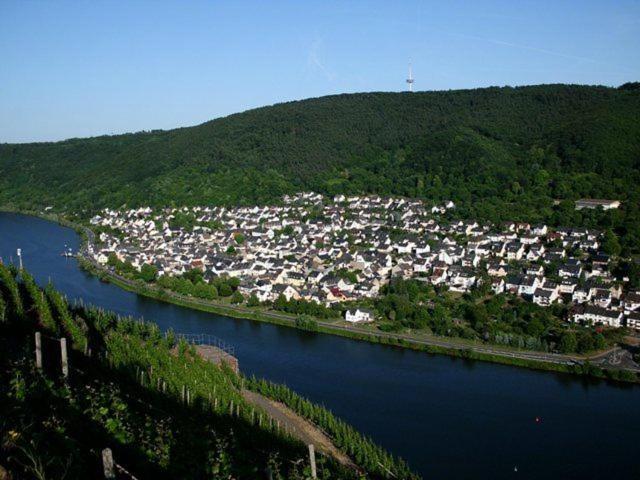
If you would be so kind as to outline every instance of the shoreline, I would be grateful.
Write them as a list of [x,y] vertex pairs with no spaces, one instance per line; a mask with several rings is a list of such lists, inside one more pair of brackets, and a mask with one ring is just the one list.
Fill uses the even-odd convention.
[[317,333],[334,335],[355,340],[442,355],[464,359],[488,362],[536,370],[568,374],[627,383],[640,383],[640,375],[633,370],[604,368],[589,362],[602,355],[602,351],[591,357],[572,356],[525,350],[510,349],[489,344],[476,344],[452,338],[442,337],[432,337],[418,338],[405,334],[395,334],[384,332],[376,332],[353,326],[343,326],[316,319],[317,329],[309,330],[295,324],[296,316],[269,310],[257,310],[184,296],[160,288],[154,285],[142,284],[119,276],[86,257],[84,251],[94,233],[89,228],[70,221],[60,215],[4,208],[0,208],[0,211],[28,215],[54,222],[74,230],[81,236],[81,248],[77,255],[79,267],[105,281],[138,295],[183,307],[229,317],[257,321]]
[[[514,350],[491,353],[475,350],[479,348],[492,348],[491,344],[486,346],[465,344],[445,337],[431,340],[448,346],[433,344],[428,341],[382,332],[372,332],[361,328],[336,325],[317,320],[318,328],[314,330],[309,330],[295,324],[295,317],[278,312],[254,310],[192,298],[185,298],[178,294],[147,285],[140,285],[133,281],[121,278],[106,269],[97,267],[93,262],[89,262],[90,273],[109,283],[136,294],[182,307],[229,317],[263,322],[311,332],[338,336],[354,340],[400,348],[404,348],[435,355],[439,354],[469,360],[481,361],[536,370],[568,374],[629,383],[640,383],[639,379],[625,379],[612,374],[614,370],[602,368],[588,363],[590,358],[571,358],[557,354],[557,362],[525,357],[539,355],[539,352]],[[89,261],[83,257],[84,263]]]

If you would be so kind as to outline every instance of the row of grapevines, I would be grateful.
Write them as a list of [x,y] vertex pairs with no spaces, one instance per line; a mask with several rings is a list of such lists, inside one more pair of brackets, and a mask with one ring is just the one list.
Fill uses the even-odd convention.
[[21,270],[20,273],[22,284],[27,294],[27,301],[30,305],[29,312],[33,315],[36,322],[54,334],[58,334],[58,326],[54,319],[50,308],[43,291],[39,288],[34,279],[28,272]]
[[[299,453],[299,444],[277,429],[275,422],[271,422],[265,413],[248,404],[239,392],[238,377],[229,369],[215,365],[198,355],[192,346],[183,341],[175,342],[172,333],[164,337],[155,324],[137,321],[131,318],[122,318],[99,309],[85,309],[88,322],[101,332],[104,343],[104,351],[112,368],[135,373],[136,379],[144,385],[160,390],[179,401],[184,401],[185,392],[188,392],[190,403],[204,406],[207,412],[230,417],[251,429],[251,437],[261,434],[267,438],[277,438],[279,442],[291,443],[291,450]],[[352,478],[356,473],[333,464],[340,472],[340,478]]]
[[14,273],[11,268],[0,263],[0,289],[3,293],[5,300],[8,315],[12,318],[19,320],[23,319],[24,315],[24,309],[20,292]]
[[336,418],[333,414],[324,407],[314,404],[283,385],[275,384],[266,380],[253,377],[247,381],[247,387],[268,397],[283,403],[296,412],[321,428],[331,437],[335,444],[345,452],[359,465],[369,472],[381,478],[416,478],[404,461],[395,457],[371,441],[345,422]]
[[[279,445],[279,452],[289,458],[300,453],[301,445],[280,429],[267,414],[246,402],[240,390],[246,386],[268,397],[282,402],[327,432],[337,446],[350,456],[374,478],[415,478],[403,462],[395,458],[325,409],[297,395],[286,387],[253,378],[248,380],[235,374],[228,368],[215,365],[200,356],[193,346],[183,341],[176,342],[173,334],[163,335],[156,325],[118,316],[114,313],[91,307],[77,306],[70,308],[63,296],[50,285],[45,288],[46,298],[30,274],[20,271],[24,297],[20,298],[21,290],[10,270],[4,269],[9,272],[8,281],[1,275],[3,297],[15,287],[18,300],[12,300],[12,305],[27,305],[40,324],[56,334],[60,330],[69,334],[75,348],[82,350],[90,343],[95,350],[97,360],[104,358],[113,370],[156,392],[162,392],[162,397],[176,404],[185,404],[186,409],[196,406],[209,418],[218,418],[231,423],[237,435],[244,435],[266,452],[273,451],[273,441]],[[127,415],[127,427],[122,430],[115,423],[113,412],[121,406],[101,405],[100,400],[91,408],[93,421],[100,420],[101,412],[110,412],[107,427],[127,443],[141,442],[140,435],[126,433],[135,430],[135,415]],[[356,474],[352,471],[346,471],[331,462],[325,474],[330,475],[331,468],[340,470],[339,478],[350,478]],[[226,456],[225,449],[218,446],[217,455]],[[157,448],[161,450],[167,447],[159,439]],[[159,456],[156,461],[167,463],[167,457]],[[153,451],[153,441],[148,446]]]
[[6,302],[4,300],[2,290],[0,290],[0,323],[4,323],[4,322],[8,321],[8,315]]
[[86,350],[88,341],[86,331],[86,327],[80,317],[73,318],[66,300],[61,293],[56,290],[50,282],[44,290],[47,299],[55,317],[57,323],[66,334],[70,336],[73,348],[82,351]]
[[[231,413],[253,423],[261,423],[266,428],[274,428],[275,424],[269,424],[266,415],[245,401],[235,383],[236,375],[228,368],[215,365],[196,353],[194,347],[182,341],[176,343],[172,334],[164,336],[155,324],[117,316],[99,309],[87,308],[84,313],[88,323],[94,326],[96,331],[100,333],[104,351],[110,365],[115,368],[131,372],[140,381],[164,392],[182,401],[187,395],[190,403],[198,402],[219,413]],[[264,423],[260,421],[260,415],[264,419]]]

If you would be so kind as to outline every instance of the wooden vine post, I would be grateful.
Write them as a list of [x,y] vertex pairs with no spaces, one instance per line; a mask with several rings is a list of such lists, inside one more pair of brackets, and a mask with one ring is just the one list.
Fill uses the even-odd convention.
[[42,352],[41,333],[39,332],[35,332],[35,346],[36,352],[35,350],[36,358],[36,367],[41,370],[42,370],[43,366],[42,361]]
[[103,470],[105,479],[116,479],[115,471],[115,467],[112,452],[110,448],[105,448],[102,452]]
[[316,464],[315,453],[315,449],[313,444],[309,444],[308,447],[309,451],[309,455],[311,470],[311,475],[313,479],[317,478]]
[[65,379],[69,377],[68,359],[67,348],[66,337],[60,338],[61,357],[61,361],[62,373]]

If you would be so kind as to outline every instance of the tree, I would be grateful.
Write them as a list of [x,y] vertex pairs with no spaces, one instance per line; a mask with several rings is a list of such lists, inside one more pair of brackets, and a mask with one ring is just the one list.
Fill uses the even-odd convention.
[[109,266],[116,267],[120,263],[116,253],[112,252],[110,254],[109,252],[107,263]]
[[622,248],[619,241],[617,236],[611,229],[607,229],[604,234],[604,237],[602,243],[602,251],[610,255],[620,255]]
[[304,314],[297,317],[295,321],[295,325],[299,328],[306,330],[313,331],[318,331],[318,326],[317,322],[313,317],[309,315]]
[[231,287],[225,282],[224,282],[220,284],[219,289],[219,295],[223,297],[228,297],[232,295],[233,291]]
[[183,278],[188,279],[191,283],[195,284],[203,281],[204,275],[203,277],[203,272],[201,269],[197,268],[193,268],[189,270],[188,270],[183,274]]
[[424,328],[428,326],[431,319],[428,309],[424,307],[418,307],[415,312],[411,324],[412,328]]
[[240,304],[244,301],[244,297],[243,296],[240,292],[236,290],[232,295],[231,298],[231,303],[236,304]]
[[434,309],[432,314],[433,322],[433,331],[439,335],[444,335],[448,334],[450,326],[449,313],[446,308],[441,305],[437,305]]
[[595,346],[594,338],[590,331],[586,330],[581,331],[577,337],[577,351],[580,353],[585,353],[594,350]]
[[248,299],[247,304],[247,306],[252,307],[256,307],[260,305],[260,302],[256,294],[251,294]]
[[172,289],[183,295],[194,295],[195,288],[192,282],[187,279],[183,278],[176,278],[172,285]]
[[142,280],[149,283],[153,282],[156,278],[158,270],[155,266],[146,263],[142,265],[141,270],[139,276]]
[[203,282],[199,282],[194,286],[193,295],[197,297],[211,300],[218,297],[218,292],[215,286]]
[[274,309],[283,311],[286,309],[288,302],[286,298],[283,294],[280,294],[274,302],[273,305]]
[[294,229],[292,225],[290,224],[288,225],[286,225],[282,230],[282,234],[285,235],[289,236],[293,234],[294,233]]
[[488,322],[488,315],[485,307],[481,304],[471,304],[467,306],[466,313],[466,318],[470,323],[472,328],[478,332],[482,331]]
[[622,281],[623,279],[628,278],[628,285],[630,289],[636,289],[640,288],[640,265],[637,261],[631,260],[621,260],[616,266],[613,271],[614,274],[619,281]]
[[573,331],[565,331],[561,334],[560,341],[560,351],[566,354],[575,352],[577,348],[578,344],[576,336]]
[[338,277],[342,279],[347,280],[354,284],[358,282],[358,277],[356,273],[345,268],[340,268],[336,273]]
[[601,350],[607,347],[607,343],[605,338],[601,333],[597,333],[594,338],[594,348],[597,350]]
[[173,229],[181,229],[189,231],[193,230],[196,220],[194,215],[190,213],[185,213],[179,210],[169,222],[170,227]]
[[537,338],[541,336],[545,330],[545,326],[539,318],[535,317],[527,323],[526,331],[530,335]]
[[136,272],[135,266],[134,268],[133,265],[130,260],[126,260],[121,266],[122,271],[125,273],[132,273]]

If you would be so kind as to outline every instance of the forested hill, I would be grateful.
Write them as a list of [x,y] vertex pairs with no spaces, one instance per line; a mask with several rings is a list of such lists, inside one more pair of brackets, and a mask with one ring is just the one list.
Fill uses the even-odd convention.
[[52,206],[57,210],[76,211],[123,205],[242,204],[270,202],[286,193],[310,189],[323,193],[376,193],[456,200],[461,213],[492,219],[544,219],[552,215],[552,200],[583,197],[616,198],[637,204],[640,179],[640,90],[637,84],[627,84],[619,88],[557,85],[414,93],[368,93],[331,96],[269,106],[221,118],[195,127],[45,143],[0,145],[0,205],[22,208]]

